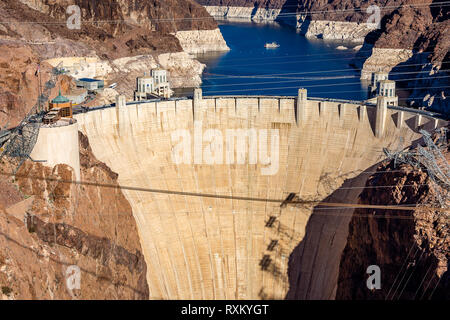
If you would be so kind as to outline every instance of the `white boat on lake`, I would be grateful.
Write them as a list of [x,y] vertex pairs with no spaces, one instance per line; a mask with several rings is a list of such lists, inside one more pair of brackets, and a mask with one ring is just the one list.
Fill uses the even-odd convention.
[[274,42],[270,43],[267,43],[265,44],[265,48],[277,48],[281,46],[277,43],[275,42]]

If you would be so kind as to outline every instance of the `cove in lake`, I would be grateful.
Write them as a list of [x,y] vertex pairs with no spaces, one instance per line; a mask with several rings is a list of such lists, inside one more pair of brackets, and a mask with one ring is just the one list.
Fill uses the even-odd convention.
[[[294,28],[274,23],[263,24],[251,23],[235,23],[221,22],[219,26],[224,38],[231,50],[227,52],[217,52],[198,55],[197,59],[207,65],[202,77],[203,81],[202,87],[204,95],[297,95],[298,87],[308,88],[308,96],[328,98],[335,98],[355,100],[363,100],[367,98],[367,82],[360,81],[360,72],[349,66],[357,54],[353,48],[357,45],[340,42],[309,39],[296,32]],[[264,44],[275,41],[281,46],[275,49],[265,49]],[[345,46],[349,50],[337,50],[337,46]]]

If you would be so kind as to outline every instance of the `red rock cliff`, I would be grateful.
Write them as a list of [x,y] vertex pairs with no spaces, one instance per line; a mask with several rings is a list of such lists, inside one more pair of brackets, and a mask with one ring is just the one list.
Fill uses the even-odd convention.
[[[341,257],[336,299],[386,300],[449,299],[450,285],[449,263],[450,251],[448,213],[439,212],[424,208],[436,203],[436,192],[426,172],[415,170],[409,164],[394,168],[392,161],[378,167],[379,173],[374,174],[367,182],[367,188],[360,194],[360,204],[399,205],[412,205],[417,207],[410,211],[394,210],[378,210],[356,209],[350,222],[348,241]],[[366,271],[370,265],[380,266],[381,276],[381,290],[369,290],[365,282],[369,276]],[[392,189],[379,186],[394,186]]]
[[[2,291],[0,297],[12,299],[147,299],[149,295],[146,279],[146,265],[142,253],[136,225],[130,205],[119,189],[71,184],[57,180],[69,181],[72,177],[72,169],[64,165],[58,165],[52,169],[35,163],[26,162],[17,173],[17,180],[13,182],[11,177],[2,175],[0,179],[0,189],[8,191],[0,197],[0,284]],[[87,138],[80,133],[81,176],[83,181],[101,181],[106,184],[117,186],[117,175],[93,156]],[[69,266],[77,266],[81,271],[81,289],[68,290],[66,273]],[[7,164],[2,164],[2,173],[7,168]]]

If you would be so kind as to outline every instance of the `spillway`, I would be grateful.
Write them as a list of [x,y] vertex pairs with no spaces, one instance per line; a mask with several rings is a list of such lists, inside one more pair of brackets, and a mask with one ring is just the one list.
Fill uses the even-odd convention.
[[[335,294],[340,255],[346,243],[348,225],[353,208],[339,208],[320,210],[315,203],[300,205],[282,205],[278,202],[260,201],[256,199],[285,199],[293,192],[299,199],[355,203],[368,175],[362,173],[384,158],[382,147],[393,149],[407,146],[419,138],[418,125],[435,126],[440,123],[413,113],[388,108],[380,128],[375,107],[318,100],[306,100],[298,113],[298,99],[294,97],[199,97],[193,100],[166,101],[124,105],[77,115],[79,129],[88,136],[94,155],[119,174],[119,184],[126,186],[237,197],[255,198],[251,200],[207,197],[127,190],[123,190],[132,207],[147,264],[150,299],[283,299],[287,296],[305,299],[333,299]],[[221,133],[224,139],[232,129],[277,133],[279,144],[278,164],[272,154],[270,162],[255,160],[251,151],[243,161],[208,163],[205,158],[209,149],[208,132]],[[178,152],[183,133],[192,140],[186,144],[193,151],[180,161],[175,161],[174,152]],[[203,159],[197,159],[195,138],[201,128]],[[260,146],[267,142],[268,153],[275,136],[269,135],[267,141],[257,136]],[[224,159],[229,147],[224,145]]]

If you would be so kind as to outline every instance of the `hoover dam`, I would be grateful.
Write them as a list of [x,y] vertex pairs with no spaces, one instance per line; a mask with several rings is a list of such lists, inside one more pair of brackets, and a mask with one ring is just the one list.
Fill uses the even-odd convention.
[[[365,183],[372,166],[384,159],[383,148],[395,149],[407,147],[421,138],[418,128],[431,129],[445,125],[444,121],[417,111],[387,106],[383,98],[378,99],[377,105],[367,105],[343,101],[309,98],[303,88],[296,97],[250,96],[203,97],[200,89],[196,91],[192,99],[176,99],[156,102],[126,103],[123,97],[118,98],[116,106],[75,115],[79,130],[86,134],[96,157],[118,173],[120,185],[154,190],[122,190],[132,207],[147,266],[147,277],[151,299],[281,299],[293,297],[300,299],[333,299],[335,295],[341,254],[347,240],[348,226],[354,207],[325,207],[318,202],[354,204]],[[237,145],[244,143],[247,149],[243,155],[234,145],[220,146],[230,132],[237,132]],[[300,204],[285,204],[285,200],[306,200]],[[177,161],[176,153],[180,153],[181,161]],[[251,147],[258,140],[258,148]],[[267,149],[265,157],[260,149]],[[183,155],[181,146],[187,146]],[[34,149],[41,148],[38,141]]]

